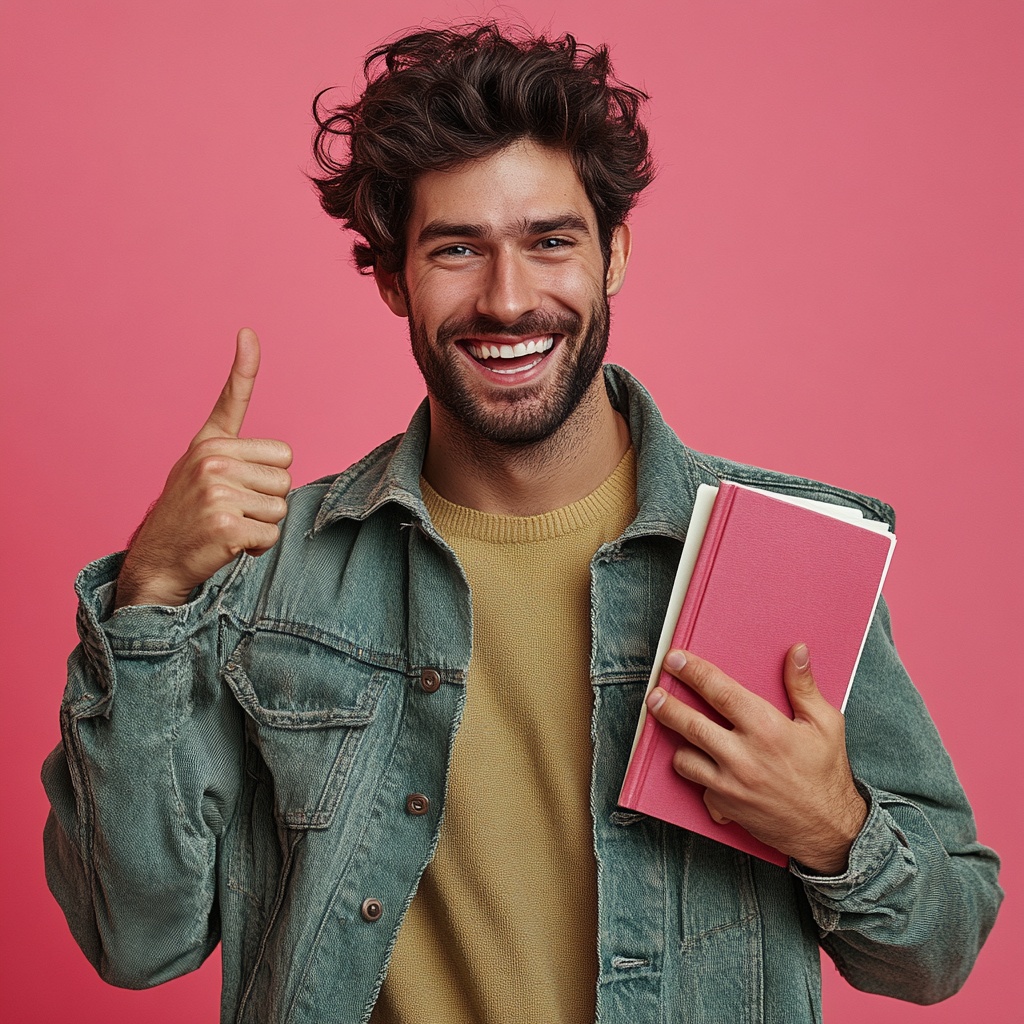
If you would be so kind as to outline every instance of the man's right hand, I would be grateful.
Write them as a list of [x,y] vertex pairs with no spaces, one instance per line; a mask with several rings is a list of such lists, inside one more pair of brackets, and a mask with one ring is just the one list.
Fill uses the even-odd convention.
[[238,438],[260,363],[259,340],[254,332],[246,328],[238,332],[234,362],[226,385],[206,422],[170,472],[165,487],[134,538],[118,578],[115,608],[130,605],[183,605],[193,590],[244,551],[259,556],[275,545],[280,533],[277,525],[287,512],[286,496],[291,486],[291,448],[280,440]]

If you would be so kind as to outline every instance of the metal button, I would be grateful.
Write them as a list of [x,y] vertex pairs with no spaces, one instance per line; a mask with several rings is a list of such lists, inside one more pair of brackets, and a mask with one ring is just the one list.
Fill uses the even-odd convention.
[[428,693],[433,693],[440,687],[441,679],[440,674],[434,669],[428,668],[421,671],[420,683],[422,690]]
[[429,810],[430,802],[428,797],[420,793],[412,793],[407,796],[406,801],[406,810],[411,815],[418,816],[426,814]]
[[383,910],[382,903],[378,900],[373,898],[369,898],[363,901],[361,908],[361,915],[363,919],[369,922],[373,922],[377,920],[382,916]]

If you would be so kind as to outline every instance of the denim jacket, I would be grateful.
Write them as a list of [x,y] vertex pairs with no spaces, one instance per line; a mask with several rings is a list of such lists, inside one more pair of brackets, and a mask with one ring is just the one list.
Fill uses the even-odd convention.
[[[183,607],[125,607],[110,614],[121,554],[88,565],[78,578],[80,644],[73,653],[61,716],[63,739],[42,772],[53,809],[45,835],[48,881],[80,946],[107,982],[133,988],[155,985],[196,968],[222,942],[222,1021],[300,1023],[367,1021],[405,911],[439,839],[448,762],[464,704],[471,651],[472,599],[462,568],[430,522],[417,485],[430,427],[425,402],[407,430],[340,475],[293,491],[279,543],[259,560],[244,555],[216,575]],[[856,507],[892,524],[892,509],[872,498],[695,453],[680,444],[643,388],[622,369],[608,366],[605,378],[613,403],[627,418],[638,459],[638,516],[621,537],[598,550],[592,561],[592,815],[598,875],[598,1018],[603,1022],[735,1023],[820,1021],[819,942],[856,987],[924,1003],[947,997],[962,984],[994,919],[1000,898],[995,854],[976,842],[972,813],[938,735],[894,648],[884,603],[872,623],[845,716],[850,760],[870,811],[842,876],[819,877],[769,864],[677,827],[616,808],[616,800],[697,486],[724,478]],[[428,795],[428,813],[410,813],[407,795]]]

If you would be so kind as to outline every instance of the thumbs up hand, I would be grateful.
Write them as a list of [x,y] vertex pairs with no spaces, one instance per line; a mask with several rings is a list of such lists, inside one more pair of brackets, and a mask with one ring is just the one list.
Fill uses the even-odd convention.
[[259,340],[253,331],[244,328],[238,333],[235,357],[228,380],[211,413],[183,455],[172,468],[162,492],[134,538],[119,575],[115,605],[183,605],[193,590],[244,551],[259,556],[272,547],[279,537],[278,524],[287,512],[286,496],[290,488],[291,449],[284,442],[267,439],[240,439],[240,432],[260,362]]

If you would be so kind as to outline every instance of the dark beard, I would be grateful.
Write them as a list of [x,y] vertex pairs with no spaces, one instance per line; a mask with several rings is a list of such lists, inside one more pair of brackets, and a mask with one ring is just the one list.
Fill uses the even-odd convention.
[[[602,366],[609,338],[609,307],[606,297],[592,308],[585,332],[582,317],[572,313],[559,315],[530,312],[510,326],[481,316],[447,321],[439,327],[436,343],[430,344],[423,327],[410,315],[409,319],[412,350],[430,393],[452,417],[479,439],[496,444],[518,448],[530,446],[553,435],[575,411]],[[461,357],[453,341],[476,334],[517,336],[554,334],[563,336],[559,344],[570,348],[550,394],[540,399],[549,384],[527,385],[509,392],[503,399],[508,411],[494,415],[476,403],[471,394],[460,386]]]

